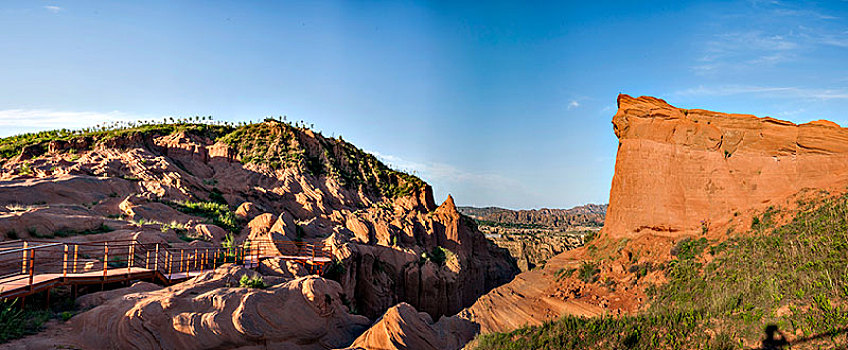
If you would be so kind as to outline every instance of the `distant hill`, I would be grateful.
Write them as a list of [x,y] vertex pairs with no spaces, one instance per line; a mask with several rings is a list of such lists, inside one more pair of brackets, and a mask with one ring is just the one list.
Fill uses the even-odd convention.
[[525,225],[554,228],[587,227],[598,227],[603,226],[608,205],[588,204],[568,209],[550,209],[546,208],[529,210],[513,210],[495,207],[478,208],[474,207],[457,207],[460,212],[481,222],[486,222],[490,224],[519,225]]

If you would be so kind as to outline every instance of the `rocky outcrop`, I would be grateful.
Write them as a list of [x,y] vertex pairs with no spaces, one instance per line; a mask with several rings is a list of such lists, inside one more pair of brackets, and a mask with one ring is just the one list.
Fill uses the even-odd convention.
[[87,349],[201,349],[258,346],[266,348],[307,349],[327,349],[347,346],[369,325],[368,318],[349,314],[342,303],[340,286],[335,282],[313,276],[290,280],[268,281],[271,286],[264,289],[240,288],[237,282],[242,275],[256,273],[230,264],[181,284],[159,290],[130,294],[110,300],[104,304],[71,319],[73,330],[66,342]]
[[489,235],[490,239],[498,246],[507,249],[512,257],[516,260],[517,265],[521,271],[526,271],[545,264],[552,257],[562,252],[582,246],[584,242],[584,238],[587,233],[583,232],[579,233],[553,232],[545,230],[535,230],[531,229],[527,232],[519,234],[504,234]]
[[[550,259],[544,267],[519,274],[514,280],[489,292],[458,315],[480,324],[482,332],[505,331],[558,318],[564,314],[585,315],[632,313],[645,307],[647,287],[665,283],[664,273],[653,268],[671,260],[671,248],[685,236],[703,236],[720,238],[730,227],[751,228],[751,217],[767,207],[791,205],[797,194],[807,189],[844,191],[848,182],[848,130],[826,121],[817,121],[799,125],[770,118],[676,108],[657,98],[619,95],[619,111],[613,118],[614,130],[620,141],[605,224],[599,236],[586,247],[569,250]],[[577,270],[595,271],[591,278],[579,278]]]
[[750,210],[757,210],[778,204],[803,189],[844,190],[848,181],[848,130],[828,121],[816,121],[800,125],[767,117],[763,118],[741,114],[728,114],[704,110],[677,108],[658,98],[618,95],[618,111],[613,118],[613,125],[619,144],[604,232],[612,237],[631,237],[645,233],[677,237],[709,231],[710,227],[723,225]]
[[479,326],[464,319],[456,317],[442,317],[435,323],[427,313],[417,312],[410,304],[402,303],[391,308],[370,328],[355,340],[349,349],[399,349],[432,350],[452,350],[459,349],[476,335],[479,330]]
[[[387,222],[388,218],[377,213],[357,219],[371,224],[362,226],[370,233],[355,236],[373,236],[378,242],[376,246],[352,242],[333,246],[344,267],[343,271],[331,277],[339,281],[346,290],[346,295],[356,295],[356,299],[351,301],[360,312],[374,319],[390,307],[400,302],[406,302],[436,318],[442,315],[450,315],[473,303],[478,296],[493,288],[510,280],[517,270],[511,263],[507,252],[492,245],[477,231],[474,222],[457,211],[452,198],[448,199],[431,214],[420,213]],[[445,253],[443,262],[433,258],[435,249]]]
[[603,226],[607,205],[588,204],[568,209],[547,209],[515,210],[493,207],[480,208],[470,207],[458,207],[460,212],[477,220],[498,224],[533,226],[551,228],[598,227]]
[[[35,232],[62,230],[61,221],[78,217],[64,239],[90,239],[139,238],[179,246],[211,246],[233,237],[236,244],[252,241],[302,242],[326,246],[333,254],[324,275],[342,290],[338,297],[354,311],[374,320],[395,304],[406,302],[435,319],[471,305],[478,296],[511,279],[518,272],[506,250],[490,245],[471,219],[458,213],[451,197],[437,208],[430,186],[417,177],[391,170],[371,155],[338,138],[327,138],[308,129],[273,120],[239,127],[182,123],[145,126],[104,132],[96,137],[78,133],[61,136],[62,140],[40,141],[17,156],[0,155],[0,204],[16,208],[0,211],[0,220],[24,229],[35,223],[31,219],[58,214]],[[208,336],[201,346],[227,347],[254,342],[256,329],[231,331],[228,323],[202,311],[211,304],[177,296],[180,306],[201,318],[180,319],[176,310],[173,316],[191,325],[177,324],[179,330]],[[107,330],[96,328],[107,326],[88,322],[86,327],[118,334],[105,344],[89,344],[95,348],[133,340],[155,347],[142,331],[126,331],[126,327],[138,327],[136,316],[114,308],[99,321],[119,324]],[[260,271],[283,278],[301,277],[310,270],[281,261],[263,261]],[[250,295],[226,291],[224,296],[204,289],[227,307]],[[349,345],[318,337],[292,340],[299,344]],[[146,308],[167,308],[170,302],[163,294]],[[227,333],[216,339],[208,334],[219,320]],[[102,234],[87,228],[101,228],[103,222],[115,231]],[[181,345],[186,341],[177,335],[166,340]],[[276,244],[276,249],[299,248],[294,244]],[[323,320],[307,313],[306,323]],[[155,332],[172,332],[165,326],[156,325]],[[26,238],[26,232],[19,230],[10,236]],[[181,293],[176,288],[154,293]],[[0,142],[0,148],[19,147]],[[274,341],[289,341],[275,335]]]

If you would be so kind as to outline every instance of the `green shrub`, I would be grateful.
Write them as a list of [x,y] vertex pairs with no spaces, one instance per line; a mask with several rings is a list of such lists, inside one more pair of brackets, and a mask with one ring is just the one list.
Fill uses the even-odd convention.
[[266,288],[265,282],[262,277],[257,275],[252,277],[247,275],[243,275],[239,281],[240,287],[245,288],[251,288],[262,289]]
[[[647,309],[634,316],[581,318],[569,316],[534,327],[526,327],[507,333],[492,333],[479,337],[477,349],[739,349],[744,344],[759,344],[770,328],[786,334],[799,334],[801,339],[815,339],[810,348],[845,348],[845,331],[848,325],[848,254],[848,195],[835,199],[824,199],[802,206],[791,222],[773,229],[775,209],[770,207],[754,224],[752,232],[715,244],[703,239],[682,239],[672,248],[673,260],[663,267],[643,264],[632,265],[628,270],[640,277],[652,270],[665,270],[667,282],[661,285],[647,284],[644,290],[650,298]],[[577,272],[582,280],[591,280],[593,266],[586,262]],[[700,259],[707,247],[713,256],[708,263]],[[556,275],[568,274],[568,270],[559,270]]]
[[239,222],[237,217],[233,211],[225,204],[210,202],[196,202],[184,201],[182,202],[174,202],[170,203],[180,211],[189,214],[207,218],[214,224],[221,227],[230,232],[235,233],[239,231]]
[[17,299],[9,300],[0,300],[0,343],[4,343],[10,340],[19,338],[36,332],[40,330],[45,322],[49,319],[50,312],[42,310],[37,311],[27,310],[22,310],[17,303]]
[[600,271],[597,264],[592,262],[583,262],[583,263],[578,270],[578,278],[586,283],[595,283],[598,279],[598,275]]
[[74,313],[69,311],[64,311],[59,314],[59,315],[61,319],[64,322],[66,322],[71,319],[74,315]]
[[24,321],[25,321],[24,312],[21,308],[17,306],[17,299],[13,300],[14,301],[4,300],[0,301],[0,342],[3,342],[23,336],[25,333]]
[[421,255],[420,263],[423,263],[428,260],[436,264],[436,265],[443,266],[448,259],[455,259],[455,254],[448,249],[439,246],[435,246],[429,253],[424,251]]

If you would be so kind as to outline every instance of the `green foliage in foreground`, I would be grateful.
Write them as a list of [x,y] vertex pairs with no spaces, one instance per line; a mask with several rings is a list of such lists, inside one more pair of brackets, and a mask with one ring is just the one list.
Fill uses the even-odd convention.
[[192,215],[204,217],[210,220],[214,224],[230,232],[236,233],[240,229],[238,219],[234,212],[230,210],[228,206],[224,204],[212,202],[196,202],[185,201],[169,203],[182,212]]
[[0,343],[4,343],[10,340],[20,338],[26,335],[33,334],[39,331],[50,316],[49,312],[41,310],[37,311],[29,310],[22,310],[19,305],[17,299],[12,300],[4,300],[0,301]]
[[[776,228],[771,217],[775,212],[771,209],[755,224],[751,233],[719,242],[709,242],[705,239],[685,241],[674,247],[675,259],[670,262],[666,271],[669,283],[651,289],[652,299],[648,310],[635,316],[586,318],[567,317],[535,327],[524,328],[508,333],[489,334],[479,337],[478,349],[599,349],[616,348],[639,349],[662,348],[731,349],[742,348],[742,344],[756,344],[765,337],[764,330],[771,325],[784,335],[795,335],[794,346],[831,348],[837,346],[845,346],[848,329],[848,196],[833,199],[826,199],[802,208],[790,223]],[[700,257],[708,252],[716,257],[706,265]]]
[[255,276],[251,277],[247,275],[243,275],[239,281],[240,287],[245,288],[253,288],[262,289],[266,288],[266,284],[261,276]]

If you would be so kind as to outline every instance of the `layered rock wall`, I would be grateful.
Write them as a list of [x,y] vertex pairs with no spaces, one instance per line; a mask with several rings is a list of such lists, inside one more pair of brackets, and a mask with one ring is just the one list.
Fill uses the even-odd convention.
[[644,233],[675,237],[699,233],[713,226],[725,224],[740,213],[750,210],[758,210],[777,204],[804,189],[843,190],[848,183],[848,130],[828,121],[818,121],[797,125],[790,122],[741,114],[729,114],[697,109],[688,110],[675,107],[658,98],[620,95],[618,99],[619,110],[612,121],[619,144],[604,232],[612,237],[631,237]]

